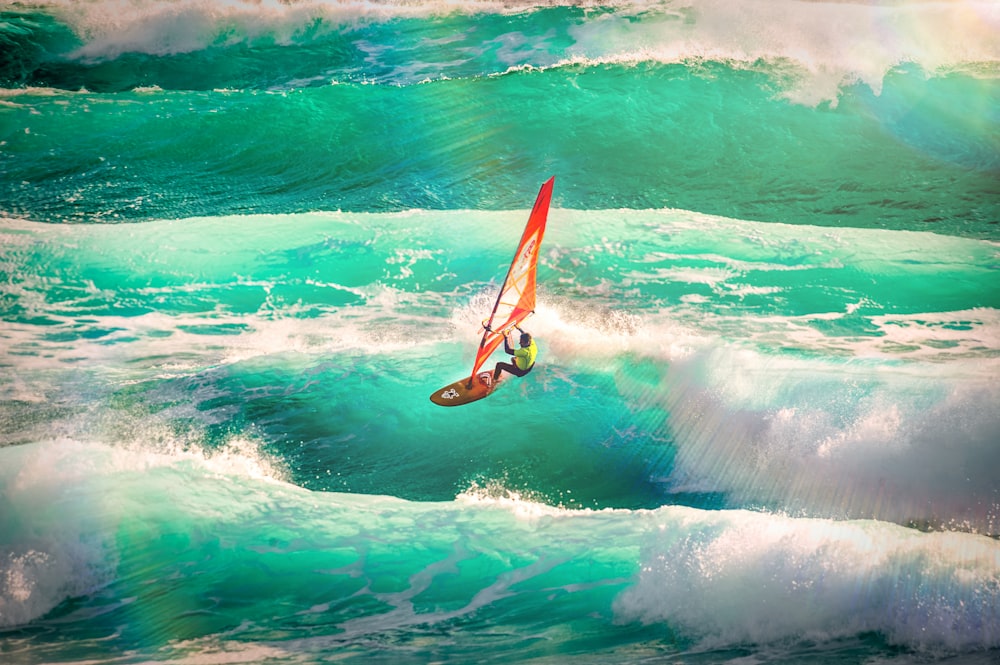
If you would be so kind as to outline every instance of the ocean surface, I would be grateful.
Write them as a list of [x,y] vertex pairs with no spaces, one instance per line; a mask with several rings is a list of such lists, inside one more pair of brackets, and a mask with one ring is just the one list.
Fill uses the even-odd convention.
[[[14,665],[45,663],[729,664],[1000,663],[1000,3],[986,0],[689,0],[581,2],[91,0],[74,2],[0,2],[0,661]],[[431,392],[468,374],[480,333],[541,183],[555,175],[555,191],[538,272],[538,309],[526,325],[541,349],[536,369],[480,402],[449,410],[430,404]]]

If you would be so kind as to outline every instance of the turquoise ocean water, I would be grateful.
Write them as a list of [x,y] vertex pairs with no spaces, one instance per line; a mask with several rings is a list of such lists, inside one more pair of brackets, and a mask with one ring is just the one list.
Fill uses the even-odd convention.
[[[1000,35],[1000,4],[984,1],[695,0],[591,3],[92,0],[0,3],[0,660],[6,663],[927,663],[995,663],[1000,656]],[[555,192],[539,270],[539,307],[526,326],[539,339],[539,366],[484,401],[454,410],[431,405],[429,393],[469,372],[478,335],[541,182],[555,174]]]

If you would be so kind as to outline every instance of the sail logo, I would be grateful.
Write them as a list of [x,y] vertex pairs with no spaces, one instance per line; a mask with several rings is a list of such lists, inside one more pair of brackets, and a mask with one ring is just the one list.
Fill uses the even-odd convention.
[[534,253],[534,251],[537,245],[537,233],[525,245],[519,256],[514,272],[519,274],[525,271]]

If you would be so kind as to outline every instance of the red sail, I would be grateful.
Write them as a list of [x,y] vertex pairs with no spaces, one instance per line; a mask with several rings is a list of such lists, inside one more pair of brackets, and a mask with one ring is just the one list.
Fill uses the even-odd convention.
[[504,334],[516,326],[535,310],[537,261],[545,229],[554,181],[554,175],[542,185],[505,280],[502,286],[491,315],[485,325],[486,329],[480,344],[472,370],[473,377],[486,360],[502,342]]

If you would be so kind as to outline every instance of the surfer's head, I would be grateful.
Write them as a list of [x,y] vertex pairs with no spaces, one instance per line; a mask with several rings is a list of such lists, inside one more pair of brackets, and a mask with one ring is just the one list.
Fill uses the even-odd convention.
[[526,332],[522,332],[520,338],[520,344],[522,347],[526,347],[530,345],[532,341],[532,338],[530,334]]

